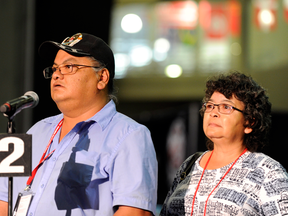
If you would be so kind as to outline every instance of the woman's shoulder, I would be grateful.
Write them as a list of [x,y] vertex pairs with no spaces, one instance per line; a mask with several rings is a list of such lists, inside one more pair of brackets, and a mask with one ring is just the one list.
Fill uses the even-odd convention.
[[179,169],[180,170],[184,170],[188,168],[188,167],[192,165],[203,156],[205,152],[197,152],[191,155],[187,158],[184,161],[181,165]]
[[[178,169],[174,177],[174,181],[177,184],[187,176],[195,162],[203,155],[203,152],[197,152],[191,155],[183,161],[183,162]],[[185,175],[184,177],[182,176]]]
[[288,177],[286,170],[278,161],[267,155],[263,153],[257,152],[247,152],[246,158],[245,156],[243,159],[242,164],[242,168],[247,168],[251,170],[261,170],[265,172],[266,173],[271,173],[272,171],[284,174]]

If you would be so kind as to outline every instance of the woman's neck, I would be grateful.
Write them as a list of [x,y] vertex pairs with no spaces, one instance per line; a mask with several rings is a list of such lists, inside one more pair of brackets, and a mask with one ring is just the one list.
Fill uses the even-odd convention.
[[[235,161],[239,156],[244,151],[246,147],[244,145],[236,146],[232,146],[228,148],[222,148],[216,145],[214,145],[214,151],[212,156],[207,167],[208,170],[217,169],[225,166]],[[200,166],[203,168],[208,160],[209,157],[212,152],[213,151],[210,151],[203,156],[200,162]]]

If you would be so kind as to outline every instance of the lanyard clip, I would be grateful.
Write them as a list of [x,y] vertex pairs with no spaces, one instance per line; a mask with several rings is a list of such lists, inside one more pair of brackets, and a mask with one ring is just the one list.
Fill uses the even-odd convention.
[[25,189],[23,190],[25,191],[29,191],[31,189],[31,185],[27,185]]

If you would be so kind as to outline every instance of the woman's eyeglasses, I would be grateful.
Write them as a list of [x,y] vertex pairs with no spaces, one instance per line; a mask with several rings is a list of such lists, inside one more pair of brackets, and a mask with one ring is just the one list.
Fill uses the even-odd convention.
[[217,105],[218,107],[218,112],[222,114],[230,114],[235,110],[239,111],[239,112],[243,113],[243,111],[231,105],[227,104],[216,104],[209,102],[205,103],[204,102],[203,106],[206,113],[208,113],[212,111]]

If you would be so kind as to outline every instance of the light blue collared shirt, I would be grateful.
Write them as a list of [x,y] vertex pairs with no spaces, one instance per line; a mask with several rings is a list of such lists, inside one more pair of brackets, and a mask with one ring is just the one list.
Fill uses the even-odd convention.
[[[108,216],[113,215],[120,205],[130,206],[150,211],[155,214],[157,198],[157,174],[158,168],[155,151],[149,130],[144,126],[116,111],[114,102],[110,101],[107,105],[91,118],[77,124],[58,144],[60,131],[55,136],[48,153],[55,149],[53,154],[39,169],[33,181],[31,189],[35,194],[27,215],[32,216],[53,215],[57,216],[72,215],[93,215]],[[62,114],[44,119],[35,124],[27,133],[32,135],[32,168],[36,167],[57,125],[64,118]],[[28,177],[13,177],[13,192],[14,204],[19,192],[24,190]],[[0,178],[0,200],[7,201],[7,178]]]

